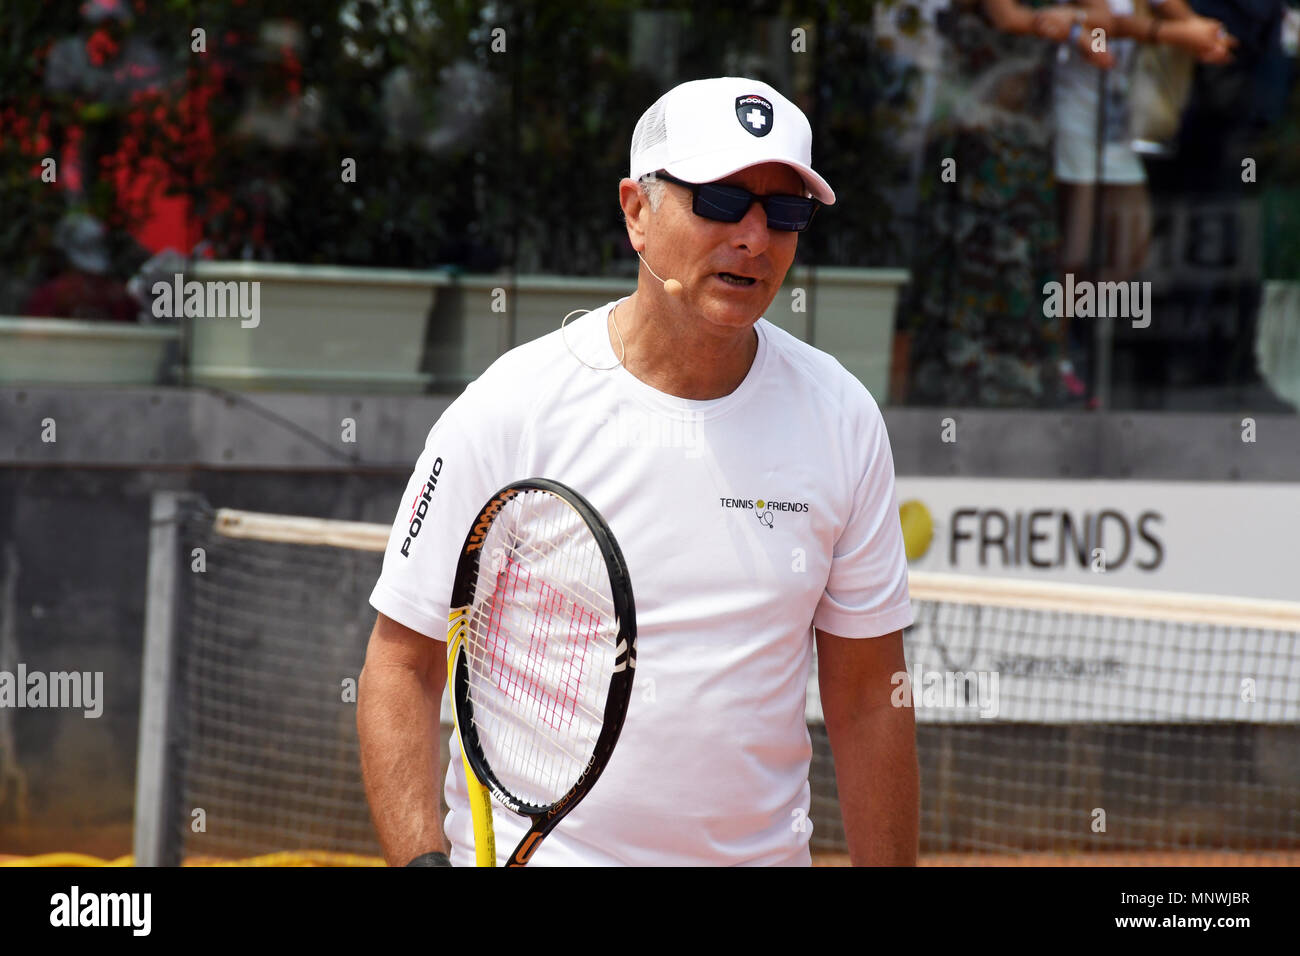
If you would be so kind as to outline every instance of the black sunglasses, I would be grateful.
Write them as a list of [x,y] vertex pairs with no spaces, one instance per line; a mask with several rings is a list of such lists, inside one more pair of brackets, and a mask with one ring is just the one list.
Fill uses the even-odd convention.
[[653,174],[655,178],[688,188],[693,194],[693,212],[701,217],[720,222],[735,223],[743,219],[755,201],[761,203],[766,214],[768,227],[775,230],[801,232],[807,229],[821,203],[816,199],[791,195],[758,195],[736,186],[713,183],[688,183],[661,171]]

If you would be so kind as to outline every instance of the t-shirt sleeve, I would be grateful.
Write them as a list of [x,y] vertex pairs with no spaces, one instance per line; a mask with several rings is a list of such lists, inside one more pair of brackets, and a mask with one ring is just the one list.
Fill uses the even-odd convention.
[[908,570],[898,508],[892,452],[883,418],[873,399],[866,397],[869,406],[861,417],[861,424],[849,438],[861,452],[853,460],[860,462],[850,516],[835,544],[826,588],[814,614],[813,623],[818,629],[847,638],[875,637],[891,633],[912,624],[913,617],[908,588]]
[[472,387],[447,409],[432,428],[399,503],[384,556],[382,570],[370,598],[371,605],[382,614],[414,630],[439,640],[445,640],[452,582],[462,546],[472,520],[494,492],[509,481],[486,441],[472,441],[470,436],[490,434],[485,427],[473,427]]

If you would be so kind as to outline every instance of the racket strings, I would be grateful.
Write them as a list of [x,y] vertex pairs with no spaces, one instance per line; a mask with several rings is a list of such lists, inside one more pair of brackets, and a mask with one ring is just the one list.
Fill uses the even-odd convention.
[[618,628],[604,555],[582,516],[563,499],[542,490],[528,490],[513,497],[502,508],[485,537],[467,638],[470,683],[469,694],[484,755],[503,785],[524,802],[546,807],[571,789],[589,764],[601,728],[615,659]]
[[[494,598],[479,609],[488,618],[483,629],[487,651],[486,672],[497,680],[497,687],[517,701],[521,691],[547,706],[542,715],[544,722],[554,730],[560,730],[571,723],[576,709],[581,709],[582,674],[588,652],[602,618],[595,605],[544,580],[534,583],[528,566],[507,553],[492,590]],[[509,665],[509,640],[523,635],[503,627],[502,614],[507,606],[517,605],[532,594],[536,595],[534,614],[529,628],[525,666],[517,669]],[[563,625],[566,614],[569,627],[554,637],[571,641],[568,656],[547,653],[556,625]],[[604,570],[603,559],[597,549],[583,570],[584,578]],[[587,590],[606,607],[604,617],[612,618],[612,602],[592,588]],[[535,547],[532,556],[536,560],[543,556]],[[556,687],[558,694],[548,693],[547,687]],[[589,715],[600,717],[599,712],[588,710]]]
[[[573,719],[582,714],[587,728],[598,728],[599,715],[594,708],[581,706],[581,691],[586,652],[592,636],[590,630],[571,629],[568,655],[563,646],[551,648],[557,624],[564,624],[562,590],[544,582],[533,584],[529,570],[520,575],[522,562],[516,556],[496,576],[506,587],[498,586],[488,614],[485,671],[510,703],[502,708],[499,694],[495,699],[480,685],[478,699],[494,718],[501,745],[497,765],[504,760],[514,773],[516,789],[523,789],[521,775],[554,799],[567,790],[587,760],[595,732],[573,734]],[[506,627],[500,613],[512,595],[519,603],[521,576],[525,597],[531,592],[532,620],[515,620]],[[546,558],[521,543],[516,536],[514,554],[527,554],[533,562]],[[573,620],[585,616],[580,606],[570,602]],[[571,541],[564,546],[573,554]],[[546,802],[535,798],[529,802]]]

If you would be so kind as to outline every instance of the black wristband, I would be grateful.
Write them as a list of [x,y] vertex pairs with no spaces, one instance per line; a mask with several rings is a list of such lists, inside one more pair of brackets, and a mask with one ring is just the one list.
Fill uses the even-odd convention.
[[438,851],[434,851],[419,855],[406,864],[406,867],[449,867],[452,865],[447,855]]

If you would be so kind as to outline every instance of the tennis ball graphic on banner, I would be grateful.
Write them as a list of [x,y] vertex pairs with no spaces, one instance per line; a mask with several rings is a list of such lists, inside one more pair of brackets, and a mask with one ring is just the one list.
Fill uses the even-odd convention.
[[899,511],[905,546],[907,560],[915,560],[925,555],[933,539],[933,521],[928,509],[921,501],[913,499],[905,502],[901,505]]

